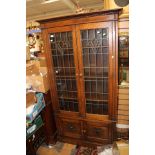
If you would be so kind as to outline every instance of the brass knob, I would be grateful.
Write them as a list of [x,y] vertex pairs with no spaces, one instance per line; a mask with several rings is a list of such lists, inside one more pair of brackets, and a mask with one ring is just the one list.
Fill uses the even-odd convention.
[[80,77],[82,77],[82,73],[80,73]]

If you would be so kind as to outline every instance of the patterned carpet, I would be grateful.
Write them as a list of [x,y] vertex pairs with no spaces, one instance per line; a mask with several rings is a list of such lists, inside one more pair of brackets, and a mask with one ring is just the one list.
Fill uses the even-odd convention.
[[79,148],[78,147],[75,155],[97,155],[97,149],[90,148],[81,146]]

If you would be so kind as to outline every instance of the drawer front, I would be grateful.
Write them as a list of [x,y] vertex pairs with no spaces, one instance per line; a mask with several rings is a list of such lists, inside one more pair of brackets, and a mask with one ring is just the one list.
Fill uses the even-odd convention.
[[99,142],[103,142],[107,143],[111,141],[111,125],[109,124],[100,123],[96,123],[86,122],[85,127],[86,131],[85,131],[86,133],[85,134],[89,141],[90,140]]
[[64,119],[59,119],[59,127],[60,125],[59,133],[60,135],[74,138],[80,138],[81,136],[81,124],[79,120]]

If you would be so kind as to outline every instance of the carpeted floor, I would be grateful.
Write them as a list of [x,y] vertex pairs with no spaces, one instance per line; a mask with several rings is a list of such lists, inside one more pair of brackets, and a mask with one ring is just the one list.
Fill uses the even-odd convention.
[[65,143],[57,142],[55,146],[54,144],[51,148],[47,147],[49,146],[43,145],[40,147],[39,148],[37,152],[37,155],[75,155],[77,150],[76,147],[76,145],[69,144]]
[[39,148],[37,152],[37,155],[97,155],[97,150],[95,149],[90,148],[86,147],[82,147],[82,146],[77,147],[76,145],[64,143],[58,142],[50,148],[48,146],[44,145],[43,145],[40,147]]

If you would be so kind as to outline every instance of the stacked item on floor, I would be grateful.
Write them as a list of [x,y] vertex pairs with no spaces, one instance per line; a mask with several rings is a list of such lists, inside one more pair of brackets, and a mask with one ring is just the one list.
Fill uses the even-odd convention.
[[26,68],[26,80],[27,86],[28,88],[32,88],[35,91],[45,93],[49,90],[49,86],[48,79],[47,71],[46,62],[44,57],[40,58],[39,58],[35,60],[31,60],[27,61]]
[[44,129],[44,122],[42,118],[42,112],[45,107],[45,102],[43,93],[39,92],[33,92],[29,90],[26,94],[26,144],[27,148],[26,153],[28,155],[35,155],[35,153],[38,148],[45,140],[46,139]]
[[129,145],[128,141],[123,140],[119,140],[119,141],[114,142],[113,147],[113,155],[129,155]]
[[26,112],[26,123],[33,123],[31,122],[35,119],[45,106],[45,102],[44,100],[43,93],[38,93],[28,92],[28,94],[27,96],[31,96],[29,94],[34,94],[34,98],[36,98],[36,102],[27,103],[30,105],[28,107],[27,105]]
[[51,102],[47,104],[50,100],[49,93],[50,95],[49,86],[47,73],[47,69],[46,60],[44,54],[43,41],[42,43],[41,35],[41,31],[38,24],[38,26],[32,25],[36,23],[31,23],[27,25],[26,40],[26,93],[26,146],[26,154],[29,155],[36,155],[36,152],[39,146],[44,142],[47,144],[51,143],[54,138],[53,137],[52,141],[50,135],[55,130],[54,126],[52,131],[51,128],[53,121],[51,117],[51,110],[49,109]]
[[97,155],[129,155],[129,142],[125,140],[118,140],[120,141],[116,141],[112,144],[100,146],[97,147]]
[[[27,133],[27,137],[36,131],[43,125],[43,120],[42,122],[41,116],[38,116],[45,106],[45,102],[43,93],[46,93],[49,89],[47,73],[46,63],[44,58],[38,58],[34,60],[28,60],[26,64],[26,91],[27,89],[26,98],[26,115]],[[38,123],[40,124],[37,124]]]

